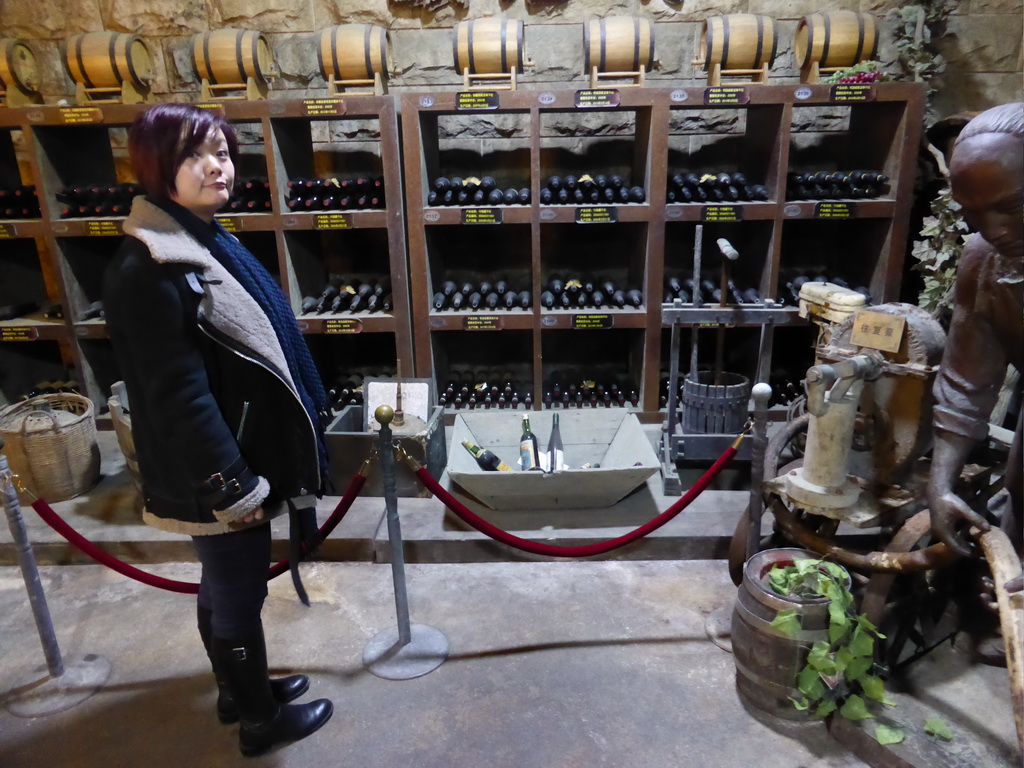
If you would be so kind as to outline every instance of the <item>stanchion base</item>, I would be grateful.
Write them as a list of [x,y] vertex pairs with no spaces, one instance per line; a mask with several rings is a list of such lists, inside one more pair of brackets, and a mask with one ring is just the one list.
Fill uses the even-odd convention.
[[399,645],[399,633],[394,630],[381,631],[369,640],[363,651],[363,664],[372,673],[381,678],[391,680],[407,680],[417,678],[427,674],[443,664],[449,654],[449,644],[445,635],[439,630],[428,625],[412,624],[410,628],[411,641],[404,645]]
[[705,634],[716,646],[728,652],[732,652],[731,626],[734,609],[734,600],[729,602],[715,609],[705,616]]
[[88,654],[79,659],[64,659],[64,674],[59,677],[51,677],[45,665],[35,670],[27,680],[10,691],[5,698],[5,706],[11,714],[18,717],[31,718],[57,713],[69,709],[86,700],[105,684],[110,675],[111,665],[106,659],[95,654]]

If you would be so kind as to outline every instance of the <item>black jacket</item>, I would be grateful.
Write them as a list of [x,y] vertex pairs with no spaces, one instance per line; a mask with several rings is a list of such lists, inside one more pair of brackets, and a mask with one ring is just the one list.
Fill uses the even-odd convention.
[[144,487],[145,522],[164,530],[194,535],[222,533],[242,527],[238,520],[262,504],[269,516],[280,510],[282,499],[297,499],[297,506],[308,506],[321,487],[314,427],[298,396],[279,343],[267,315],[215,257],[168,214],[143,198],[137,198],[123,228],[128,235],[106,273],[103,302],[109,333],[128,395],[133,435]]

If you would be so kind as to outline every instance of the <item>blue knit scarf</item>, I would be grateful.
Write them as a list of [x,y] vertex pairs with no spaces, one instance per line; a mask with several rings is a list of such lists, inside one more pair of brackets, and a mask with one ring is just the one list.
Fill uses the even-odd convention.
[[215,221],[208,226],[185,208],[170,200],[150,200],[174,218],[216,258],[254,299],[267,316],[273,326],[301,401],[311,420],[316,434],[321,477],[325,480],[328,476],[327,455],[324,439],[324,428],[329,416],[327,397],[319,374],[306,343],[300,331],[292,308],[278,284],[262,264],[233,236]]

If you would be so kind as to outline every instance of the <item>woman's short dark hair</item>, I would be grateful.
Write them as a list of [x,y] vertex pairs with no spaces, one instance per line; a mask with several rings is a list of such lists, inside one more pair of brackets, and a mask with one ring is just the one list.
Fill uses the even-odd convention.
[[148,109],[137,117],[130,130],[128,144],[129,154],[139,182],[151,198],[165,199],[175,192],[175,179],[180,166],[208,137],[219,129],[223,132],[232,162],[237,165],[238,151],[237,139],[231,125],[217,112],[184,104],[162,104]]

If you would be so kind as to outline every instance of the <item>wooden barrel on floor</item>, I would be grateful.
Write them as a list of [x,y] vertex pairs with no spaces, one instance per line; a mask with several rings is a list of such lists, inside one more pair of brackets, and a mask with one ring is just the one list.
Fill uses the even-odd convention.
[[519,20],[488,18],[482,18],[458,22],[453,31],[453,51],[455,67],[461,75],[468,69],[469,74],[492,74],[518,72],[523,72],[524,44],[524,23]]
[[633,17],[608,17],[587,22],[584,26],[584,70],[589,74],[595,66],[599,72],[638,72],[642,64],[647,72],[651,69],[654,59],[654,29],[650,20]]
[[[804,697],[797,688],[796,677],[806,664],[808,653],[815,642],[828,639],[829,600],[825,598],[799,600],[778,595],[767,585],[767,575],[772,566],[790,564],[796,559],[818,559],[818,554],[793,547],[761,551],[746,562],[732,618],[731,630],[737,689],[746,702],[760,710],[785,719],[806,719],[814,713],[810,710],[798,711],[790,700]],[[781,610],[796,610],[802,627],[795,637],[786,637],[770,624]]]
[[716,63],[724,70],[744,70],[759,69],[765,64],[772,65],[778,49],[778,31],[773,18],[759,14],[728,14],[709,18],[704,22],[698,51],[703,51],[705,71],[710,71]]
[[33,51],[25,41],[12,38],[2,38],[0,42],[0,84],[5,90],[13,88],[26,93],[37,93],[39,89],[38,69]]
[[213,84],[244,84],[250,76],[258,83],[266,83],[273,69],[272,53],[268,40],[261,32],[231,28],[226,28],[196,35],[193,39],[192,54],[197,76]]
[[68,37],[65,58],[68,71],[73,81],[89,88],[119,88],[127,81],[138,91],[148,90],[153,76],[152,56],[146,43],[138,35],[110,32],[91,32]]
[[366,24],[348,24],[323,28],[320,33],[318,56],[321,72],[326,81],[332,74],[336,80],[372,80],[377,72],[385,79],[391,69],[387,30],[383,27]]
[[794,40],[794,55],[801,70],[817,62],[820,68],[847,68],[861,61],[875,59],[878,42],[878,32],[876,18],[870,14],[851,11],[830,11],[806,15],[799,23]]

